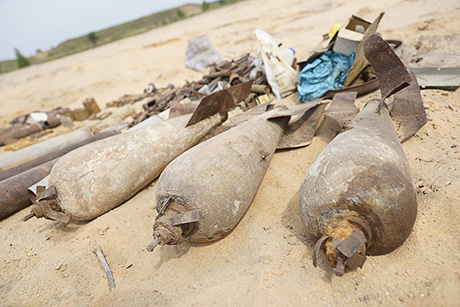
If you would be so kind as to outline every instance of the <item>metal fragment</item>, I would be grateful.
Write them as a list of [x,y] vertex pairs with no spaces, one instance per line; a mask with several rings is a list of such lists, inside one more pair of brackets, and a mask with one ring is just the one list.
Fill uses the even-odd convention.
[[163,204],[163,205],[158,213],[157,217],[155,218],[157,219],[164,214],[164,212],[167,208],[171,202],[172,198],[170,197],[168,198],[167,198]]
[[54,197],[57,193],[56,188],[53,186],[47,189],[42,191],[37,199],[37,201],[39,201],[43,199],[53,199]]
[[456,90],[460,85],[460,52],[455,53],[430,53],[416,56],[411,59],[408,65],[409,69],[417,75],[417,80],[421,88],[432,88],[450,90]]
[[333,270],[335,274],[335,275],[340,277],[344,275],[345,271],[345,265],[343,259],[339,258],[337,261],[336,265]]
[[415,134],[418,130],[426,124],[427,119],[421,95],[415,74],[411,73],[413,82],[410,86],[395,94],[394,99],[393,106],[391,110],[391,114],[398,137],[401,143],[405,141]]
[[323,236],[316,242],[313,255],[313,266],[316,267],[317,265],[317,260],[321,247],[325,240],[326,240],[331,237],[329,236]]
[[412,80],[406,68],[399,58],[394,52],[388,43],[384,41],[382,37],[378,34],[372,34],[364,43],[364,52],[367,59],[374,69],[378,76],[380,84],[382,96],[382,101],[411,84]]
[[311,142],[317,130],[321,124],[324,118],[324,110],[327,104],[319,103],[310,108],[304,112],[303,116],[300,119],[286,127],[283,135],[278,145],[277,149],[299,148],[300,147],[308,146]]
[[325,110],[325,115],[335,120],[341,128],[342,130],[346,130],[348,127],[348,123],[359,113],[359,109],[354,104],[357,94],[357,92],[343,92],[335,95],[331,103],[329,109]]
[[366,243],[366,239],[360,231],[356,229],[345,239],[338,244],[337,248],[342,254],[348,258],[351,258],[358,250],[358,249]]
[[33,124],[31,125],[14,125],[10,128],[9,129],[5,129],[0,135],[0,146],[9,144],[19,139],[29,135],[40,131],[44,129],[38,124]]
[[347,266],[352,269],[355,269],[359,267],[362,268],[362,267],[366,260],[366,257],[358,253],[355,253],[354,255],[346,260],[345,261],[345,266]]
[[378,79],[376,78],[364,83],[356,85],[354,85],[343,88],[332,90],[327,91],[323,96],[322,98],[324,98],[328,99],[333,98],[336,94],[346,92],[357,92],[357,96],[360,96],[374,91],[380,88],[380,84]]
[[52,220],[59,221],[64,223],[68,223],[71,217],[62,212],[62,208],[60,207],[59,203],[56,198],[56,189],[53,185],[47,189],[43,191],[38,194],[33,206],[32,205],[31,213],[27,215],[22,219],[24,222],[35,216],[35,217],[39,218],[43,217],[47,219]]
[[220,91],[203,98],[201,102],[196,109],[191,118],[187,124],[186,127],[194,124],[214,114],[224,112],[230,109],[235,107],[239,102],[243,100],[250,94],[251,90],[252,81],[248,81],[248,82],[234,86],[230,88]]
[[219,71],[212,73],[204,75],[203,78],[209,79],[213,79],[219,77],[230,77],[232,75],[232,71],[230,70],[222,70],[224,71]]
[[196,222],[199,220],[200,216],[199,217],[199,212],[196,210],[192,210],[179,214],[176,215],[171,218],[171,225],[174,226]]
[[269,119],[273,119],[278,118],[290,116],[301,115],[320,104],[321,104],[321,100],[314,100],[307,103],[305,103],[289,109],[286,108],[269,117]]
[[270,93],[271,90],[269,86],[267,85],[261,85],[253,84],[251,88],[251,91],[254,93],[261,94],[261,95]]
[[146,250],[149,252],[154,252],[152,251],[156,248],[155,247],[159,245],[161,241],[160,237],[155,237],[153,241],[147,246]]
[[434,68],[428,67],[426,68],[410,68],[410,70],[416,74],[419,85],[423,88],[430,88],[454,91],[460,86],[460,68],[456,67],[440,68]]

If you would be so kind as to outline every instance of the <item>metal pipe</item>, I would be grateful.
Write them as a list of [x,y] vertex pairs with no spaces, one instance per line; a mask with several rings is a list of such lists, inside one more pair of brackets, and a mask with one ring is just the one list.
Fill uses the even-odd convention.
[[65,147],[71,144],[77,143],[82,140],[90,138],[92,134],[89,128],[85,127],[69,133],[52,138],[42,142],[38,143],[32,145],[14,152],[6,154],[0,157],[0,168],[4,169],[4,170],[34,159],[45,155],[54,151]]
[[59,157],[75,149],[84,145],[95,141],[101,139],[120,133],[119,129],[109,129],[93,137],[83,140],[79,142],[57,150],[45,155],[26,162],[16,166],[0,172],[0,181],[11,177],[37,166]]
[[59,158],[55,159],[7,179],[0,182],[0,220],[26,207],[32,203],[28,196],[27,189],[30,185],[32,185],[48,175],[52,167]]

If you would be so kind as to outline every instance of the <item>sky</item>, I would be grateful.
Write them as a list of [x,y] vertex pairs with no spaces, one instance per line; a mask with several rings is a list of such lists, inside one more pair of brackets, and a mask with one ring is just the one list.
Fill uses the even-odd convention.
[[26,56],[34,55],[38,48],[44,51],[56,46],[61,42],[112,26],[132,20],[187,3],[202,3],[202,0],[129,0],[125,1],[119,0],[0,0],[0,60],[15,59],[14,47]]

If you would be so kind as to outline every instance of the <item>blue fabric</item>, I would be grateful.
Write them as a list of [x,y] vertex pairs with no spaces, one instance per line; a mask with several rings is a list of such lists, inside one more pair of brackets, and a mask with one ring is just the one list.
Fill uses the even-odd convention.
[[343,84],[354,59],[355,52],[349,56],[346,56],[332,51],[328,51],[313,59],[309,60],[299,75],[298,90],[298,98],[303,102],[311,101],[322,97],[328,90],[340,88]]

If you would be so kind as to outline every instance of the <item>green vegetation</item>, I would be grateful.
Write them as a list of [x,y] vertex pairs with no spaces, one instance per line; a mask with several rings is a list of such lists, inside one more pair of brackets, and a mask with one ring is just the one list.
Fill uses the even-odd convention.
[[90,32],[87,37],[89,41],[91,41],[95,46],[98,38],[97,36],[94,32]]
[[[21,66],[25,64],[24,59],[31,64],[38,64],[50,61],[73,54],[87,50],[101,45],[109,43],[131,36],[140,34],[161,26],[164,26],[172,22],[200,14],[204,11],[212,10],[227,5],[244,0],[219,0],[214,2],[208,2],[204,1],[202,5],[196,4],[189,4],[157,13],[132,21],[112,27],[99,31],[92,32],[86,35],[68,40],[47,51],[39,51],[34,55],[28,58],[24,57],[21,61]],[[4,61],[0,61],[0,74],[12,71],[20,68],[18,60],[8,60]],[[203,5],[207,7],[203,11]]]
[[208,10],[209,8],[209,3],[205,1],[203,1],[202,4],[202,10],[203,12]]
[[178,19],[182,19],[185,18],[185,13],[180,9],[178,9],[176,10],[177,16]]
[[25,57],[21,54],[19,50],[15,48],[14,50],[15,52],[18,68],[21,68],[26,67],[31,65],[31,62]]
[[12,71],[19,69],[18,65],[17,60],[7,60],[5,61],[1,61],[0,64],[0,73],[4,73]]

